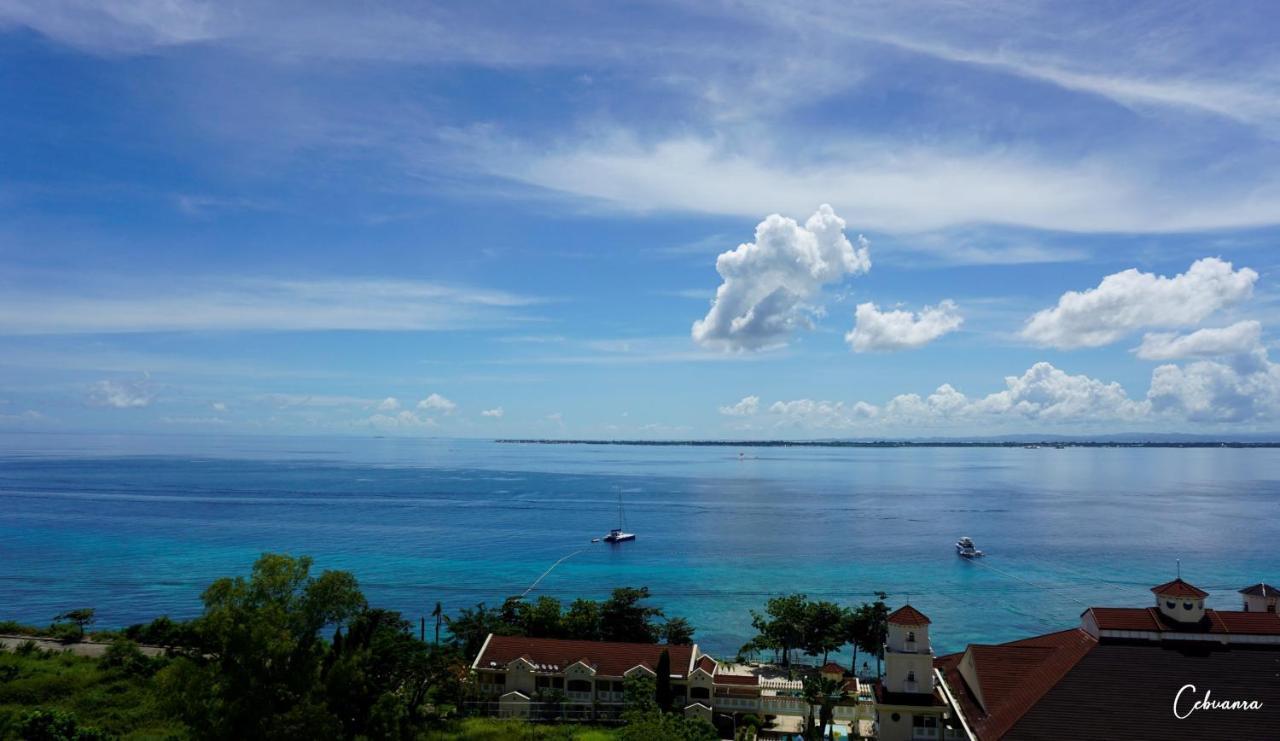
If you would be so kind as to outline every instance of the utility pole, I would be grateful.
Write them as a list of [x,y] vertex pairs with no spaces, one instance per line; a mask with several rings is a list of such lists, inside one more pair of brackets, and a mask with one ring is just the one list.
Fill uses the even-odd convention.
[[420,641],[425,642],[425,616],[420,616]]

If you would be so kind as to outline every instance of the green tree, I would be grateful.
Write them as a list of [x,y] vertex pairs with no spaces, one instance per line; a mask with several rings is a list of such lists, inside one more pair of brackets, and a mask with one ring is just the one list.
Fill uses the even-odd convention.
[[678,714],[669,714],[654,710],[641,713],[629,713],[626,717],[626,724],[618,731],[617,738],[621,741],[716,741],[720,737],[714,726],[705,720],[686,718]]
[[456,617],[445,617],[445,623],[448,628],[452,642],[464,656],[473,657],[478,654],[486,638],[492,633],[500,635],[515,635],[519,633],[518,627],[509,624],[503,620],[501,612],[487,607],[484,603],[479,603],[473,608],[462,608]]
[[601,640],[601,604],[595,601],[581,598],[572,602],[562,618],[562,624],[564,632],[566,638],[581,640]]
[[656,701],[656,683],[654,678],[646,675],[637,674],[624,678],[624,706],[628,712],[644,713],[658,709]]
[[687,619],[680,617],[674,617],[666,620],[660,628],[660,635],[663,641],[670,645],[692,645],[695,630]]
[[601,631],[603,640],[644,643],[657,643],[658,631],[653,623],[654,619],[663,617],[663,610],[639,603],[651,596],[648,588],[621,587],[613,590],[611,597],[603,603],[601,610]]
[[362,612],[351,621],[345,635],[338,630],[324,659],[321,676],[327,707],[341,720],[346,737],[412,738],[418,708],[426,698],[428,691],[447,680],[446,674],[434,659],[439,652],[413,635],[413,625],[397,612],[370,608]]
[[441,601],[437,601],[431,614],[435,621],[435,633],[434,644],[438,645],[441,625],[443,617],[443,610]]
[[91,608],[80,608],[61,613],[55,617],[52,631],[54,635],[65,641],[77,642],[83,639],[88,626],[95,622],[95,610]]
[[224,578],[216,581],[201,594],[205,609],[195,626],[200,638],[200,647],[174,663],[162,674],[165,694],[173,699],[175,709],[200,737],[254,739],[296,737],[331,738],[340,734],[341,723],[325,706],[322,694],[315,691],[325,649],[318,632],[326,626],[342,626],[364,608],[365,602],[354,577],[349,572],[327,571],[316,577],[310,575],[311,558],[266,553],[255,562],[250,578]]
[[655,701],[659,709],[665,713],[671,712],[673,701],[673,694],[671,682],[671,661],[669,651],[665,648],[661,653],[655,669]]
[[850,668],[851,673],[857,676],[857,661],[859,649],[866,643],[868,634],[870,630],[870,615],[866,605],[855,608],[845,609],[842,616],[840,629],[844,641],[852,648],[852,658]]
[[532,604],[523,604],[520,612],[522,633],[531,637],[538,637],[561,638],[563,633],[562,618],[562,607],[559,601],[549,596],[541,596]]
[[29,712],[18,721],[16,738],[26,741],[107,741],[114,738],[96,727],[83,727],[79,725],[75,716],[69,712],[57,709],[46,709],[38,708]]
[[876,592],[877,600],[871,603],[865,603],[858,609],[864,611],[865,631],[859,644],[863,651],[875,655],[877,662],[877,675],[880,674],[884,648],[888,633],[888,626],[887,619],[889,611],[885,601],[887,594],[882,592]]
[[809,602],[804,608],[802,647],[806,654],[814,656],[821,656],[821,663],[825,664],[831,651],[837,651],[845,641],[843,633],[843,623],[844,611],[837,605],[828,601]]
[[753,628],[757,631],[757,636],[745,646],[744,650],[751,648],[756,650],[770,648],[781,652],[783,665],[790,667],[791,651],[804,645],[805,629],[808,616],[809,602],[804,594],[793,594],[771,598],[767,603],[765,613],[751,611]]
[[[826,678],[816,673],[802,677],[802,695],[809,705],[808,722],[806,729],[806,737],[815,741],[822,738],[822,729],[827,728],[830,734],[835,704],[843,697],[841,681]],[[815,706],[820,712],[815,726],[814,712]]]

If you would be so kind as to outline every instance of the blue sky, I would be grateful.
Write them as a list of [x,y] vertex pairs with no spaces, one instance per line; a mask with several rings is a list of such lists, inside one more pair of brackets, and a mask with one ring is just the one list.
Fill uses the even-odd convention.
[[1159,431],[1273,432],[1280,407],[1280,368],[1268,357],[1277,316],[1274,246],[1280,234],[1280,28],[1268,4],[1138,3],[440,3],[98,2],[0,0],[0,429],[606,437],[831,437]]

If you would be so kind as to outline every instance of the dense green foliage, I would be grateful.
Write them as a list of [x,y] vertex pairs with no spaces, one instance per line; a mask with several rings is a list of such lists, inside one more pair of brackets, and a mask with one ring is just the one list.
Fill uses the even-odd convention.
[[803,593],[770,598],[763,612],[752,611],[752,624],[757,633],[741,650],[743,655],[770,650],[779,654],[784,665],[790,666],[794,650],[819,658],[824,664],[830,654],[847,644],[854,648],[854,671],[858,649],[881,657],[887,633],[887,610],[884,593],[877,593],[877,601],[852,608],[843,608],[829,601],[811,601]]
[[528,739],[540,741],[611,741],[619,737],[616,729],[602,728],[573,724],[531,724],[520,721],[489,718],[469,718],[453,724],[447,728],[429,732],[422,737],[426,741],[510,741],[514,739]]
[[[802,695],[809,705],[810,713],[806,730],[807,738],[820,740],[822,728],[830,728],[833,718],[834,706],[843,697],[842,682],[817,675],[807,675],[802,678]],[[815,707],[819,709],[819,716],[815,723],[813,711]]]
[[87,627],[95,621],[95,610],[91,608],[79,608],[62,613],[54,618],[54,622],[50,629],[53,636],[68,642],[74,642],[82,640],[85,635]]
[[42,651],[29,645],[12,652],[0,652],[0,739],[88,739],[106,736],[93,736],[91,729],[125,739],[186,738],[185,726],[170,715],[159,701],[154,671],[165,660],[141,658],[148,663],[144,670],[133,662],[133,654],[127,647],[111,652],[100,660],[59,652]]
[[617,737],[623,741],[717,741],[719,735],[713,725],[703,720],[686,718],[681,715],[664,713],[655,710],[642,713],[629,713],[625,716],[626,724],[619,729]]
[[483,603],[461,610],[457,616],[444,618],[455,644],[468,656],[475,656],[488,634],[591,640],[655,643],[662,639],[671,644],[692,644],[694,629],[684,618],[673,618],[663,621],[664,614],[661,609],[642,603],[651,596],[647,588],[622,587],[614,590],[609,598],[601,602],[577,598],[566,611],[558,600],[547,595],[530,602],[517,597],[506,600],[500,608],[489,608]]
[[664,649],[661,653],[655,669],[655,701],[659,709],[664,712],[671,712],[674,699],[671,677],[671,661],[669,651]]
[[[618,588],[604,601],[578,599],[565,608],[555,598],[511,599],[495,610],[481,605],[448,618],[437,602],[430,643],[419,636],[427,630],[395,612],[369,607],[353,575],[335,570],[313,575],[310,559],[266,553],[253,566],[250,576],[218,579],[202,593],[203,613],[189,622],[163,617],[119,631],[96,631],[92,637],[109,645],[76,649],[102,652],[98,658],[42,650],[32,641],[0,656],[0,741],[97,741],[101,739],[389,739],[405,741],[430,738],[663,739],[716,738],[711,725],[660,710],[673,707],[669,654],[664,651],[658,669],[665,682],[644,678],[628,684],[628,728],[617,732],[575,725],[536,726],[512,721],[461,718],[458,711],[468,697],[468,661],[488,633],[673,644],[692,643],[693,627],[683,618],[666,619],[661,609],[648,604],[647,588]],[[64,611],[46,631],[13,623],[0,623],[0,633],[56,636],[69,644],[81,641],[94,621],[93,609]],[[439,627],[449,628],[442,642]]]
[[[219,579],[203,593],[204,613],[192,625],[197,644],[175,660],[159,677],[174,712],[188,723],[196,737],[251,739],[286,738],[332,739],[365,736],[390,739],[412,738],[439,718],[433,700],[457,700],[460,658],[452,649],[433,646],[413,636],[413,625],[394,612],[368,608],[352,574],[330,571],[312,577],[309,559],[269,554],[257,560],[250,578]],[[326,627],[336,630],[328,644],[320,635]]]

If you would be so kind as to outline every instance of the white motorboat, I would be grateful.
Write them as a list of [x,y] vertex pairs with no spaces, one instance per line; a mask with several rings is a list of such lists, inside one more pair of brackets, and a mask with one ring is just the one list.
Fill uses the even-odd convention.
[[625,532],[625,523],[623,509],[621,492],[619,492],[619,500],[618,504],[619,512],[619,526],[610,530],[608,534],[603,537],[604,542],[613,543],[618,543],[635,540],[636,534]]
[[958,555],[964,558],[971,559],[983,556],[985,554],[980,550],[976,549],[971,538],[966,535],[957,541],[955,545],[956,549]]

